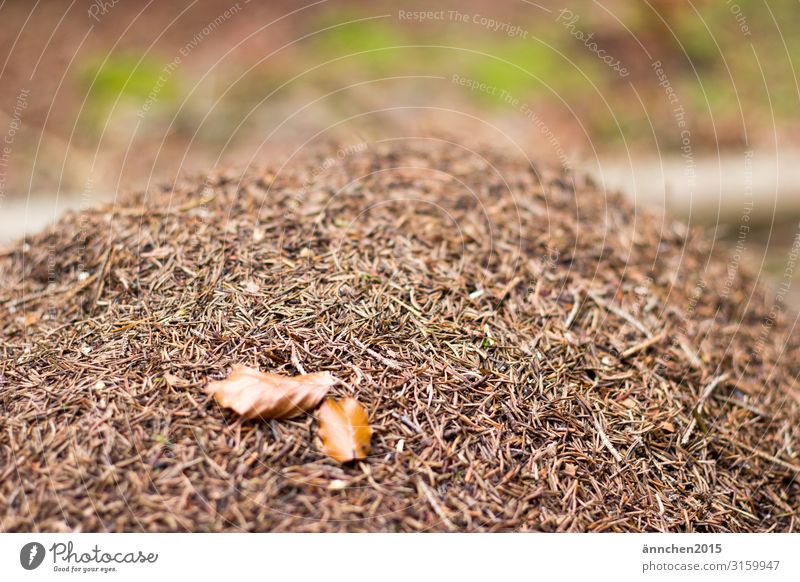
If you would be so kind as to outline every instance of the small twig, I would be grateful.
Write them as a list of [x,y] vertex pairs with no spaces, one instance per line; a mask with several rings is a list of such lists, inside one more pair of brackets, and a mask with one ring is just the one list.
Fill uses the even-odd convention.
[[5,300],[6,306],[10,309],[23,304],[42,298],[64,292],[66,290],[62,288],[60,289],[47,289],[24,296],[18,299],[9,299]]
[[652,337],[652,334],[646,326],[640,322],[630,314],[623,310],[616,307],[600,298],[593,293],[589,292],[588,295],[595,303],[611,312],[612,313],[624,319],[638,330],[648,337]]
[[417,486],[427,499],[436,514],[450,531],[455,531],[457,528],[449,519],[430,490],[421,478],[417,477]]
[[55,289],[48,289],[28,295],[16,300],[7,300],[6,304],[9,309],[35,300],[50,296],[65,294],[61,301],[66,301],[74,296],[93,283],[97,278],[97,274],[93,274],[88,277],[76,287],[70,287]]
[[403,307],[413,314],[419,318],[423,318],[423,315],[416,309],[394,296],[387,293],[386,297],[391,300]]
[[796,473],[800,473],[800,466],[792,464],[768,453],[745,444],[729,437],[725,437],[725,440],[734,445],[742,448],[765,460],[769,461],[784,468]]
[[484,384],[491,378],[492,378],[492,374],[485,374],[480,378],[473,383],[470,389],[473,390],[480,387]]
[[103,262],[100,269],[97,282],[97,286],[92,303],[93,306],[96,306],[103,292],[105,279],[114,248],[112,244],[109,244],[109,248],[105,255]]
[[630,348],[622,353],[621,357],[624,359],[628,358],[638,353],[646,350],[665,339],[667,335],[667,331],[665,330],[659,334],[648,339]]
[[583,299],[580,295],[576,293],[574,304],[567,318],[564,323],[565,328],[569,329],[574,321],[579,311],[583,301]]
[[601,441],[610,452],[616,461],[620,463],[624,460],[619,452],[611,442],[599,421],[596,419],[588,405],[581,396],[578,396],[578,400],[582,405],[587,413],[590,417],[600,437]]
[[694,350],[688,345],[688,339],[684,336],[679,336],[678,343],[681,349],[687,357],[694,368],[698,369],[702,369],[703,363],[698,356]]
[[303,375],[307,374],[302,364],[299,359],[296,347],[293,343],[292,345],[291,362],[296,369]]
[[765,411],[732,396],[714,395],[714,399],[724,403],[728,403],[741,408],[761,417],[768,418],[772,418],[772,416]]
[[708,383],[693,409],[693,418],[688,427],[681,440],[681,445],[686,445],[697,424],[697,416],[699,416],[700,410],[705,401],[709,398],[713,391],[717,386],[728,378],[728,372],[715,377]]
[[392,412],[391,415],[400,421],[410,429],[418,434],[422,434],[422,429],[408,418],[406,415],[401,415],[395,412]]
[[362,349],[371,356],[376,359],[389,368],[395,370],[402,370],[403,366],[398,361],[388,358],[384,356],[372,349],[368,347],[363,343],[356,338],[354,338],[354,342]]
[[521,277],[517,276],[504,287],[500,294],[500,301],[503,301],[516,286],[522,281]]
[[382,355],[375,351],[370,348],[365,348],[365,351],[370,355],[378,360],[386,366],[392,369],[397,370],[401,370],[403,369],[402,365],[398,362]]

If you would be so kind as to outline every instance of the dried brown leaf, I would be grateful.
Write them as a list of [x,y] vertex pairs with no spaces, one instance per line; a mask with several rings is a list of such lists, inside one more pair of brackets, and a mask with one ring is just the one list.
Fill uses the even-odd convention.
[[370,450],[370,445],[372,430],[369,424],[367,411],[355,398],[346,398],[339,401],[328,399],[324,402],[319,411],[320,428],[319,432],[325,454],[342,463],[358,459],[365,459]]
[[239,365],[234,367],[229,377],[225,380],[209,383],[206,389],[207,393],[213,395],[220,405],[232,409],[239,414],[247,418],[284,419],[295,417],[316,407],[336,381],[334,377],[327,372],[301,375],[292,377],[266,373],[244,366]]

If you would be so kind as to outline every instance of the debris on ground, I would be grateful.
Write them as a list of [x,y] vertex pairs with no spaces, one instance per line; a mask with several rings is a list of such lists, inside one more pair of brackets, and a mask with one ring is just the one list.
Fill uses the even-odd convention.
[[[634,209],[619,195],[601,191],[587,179],[536,166],[511,154],[422,140],[411,145],[379,145],[328,161],[325,152],[264,171],[223,171],[124,198],[115,205],[68,215],[54,227],[0,252],[0,531],[27,531],[792,531],[799,526],[800,343],[793,314],[707,236],[661,216]],[[283,376],[328,372],[338,380],[327,396],[358,399],[369,413],[373,447],[367,459],[343,465],[328,457],[318,441],[318,410],[287,420],[244,419],[204,392],[208,383],[225,379],[236,364]]]

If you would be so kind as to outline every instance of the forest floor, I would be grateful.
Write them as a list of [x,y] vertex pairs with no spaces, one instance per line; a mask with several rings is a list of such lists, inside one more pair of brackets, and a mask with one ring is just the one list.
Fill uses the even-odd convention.
[[[785,290],[771,291],[704,232],[657,213],[637,210],[620,195],[604,192],[587,179],[541,166],[499,149],[472,151],[433,139],[408,139],[338,154],[334,149],[246,172],[222,170],[120,198],[110,205],[69,214],[53,228],[14,244],[0,253],[0,404],[0,531],[796,531],[800,514],[800,385],[800,352],[795,315],[785,309]],[[364,461],[342,466],[325,456],[314,436],[314,412],[290,421],[242,420],[218,405],[203,389],[240,363],[281,375],[328,371],[338,379],[333,395],[355,397],[366,406],[374,432],[372,454]]]

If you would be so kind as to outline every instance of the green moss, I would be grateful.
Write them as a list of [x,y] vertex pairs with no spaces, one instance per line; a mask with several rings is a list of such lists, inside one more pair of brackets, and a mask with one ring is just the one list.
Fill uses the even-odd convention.
[[682,93],[688,95],[690,104],[693,109],[702,112],[712,111],[715,117],[724,115],[738,109],[737,97],[730,79],[722,75],[710,74],[702,77],[702,84],[696,80],[687,79],[683,85]]
[[318,25],[319,29],[328,28],[314,37],[312,51],[321,57],[330,58],[358,53],[355,57],[359,65],[372,69],[388,67],[395,67],[408,62],[408,49],[393,49],[392,47],[412,44],[400,28],[382,20],[363,20],[348,22],[356,19],[339,15],[335,19],[325,16]]
[[152,99],[150,106],[154,109],[171,107],[180,97],[177,66],[170,63],[161,63],[151,59],[132,56],[133,55],[110,55],[106,60],[91,61],[81,66],[77,81],[87,93],[86,105],[81,113],[81,121],[84,126],[96,129],[103,125],[115,107],[130,105],[140,107],[146,103],[148,99]]
[[[470,54],[469,61],[466,65],[469,78],[506,91],[515,98],[524,99],[534,95],[552,95],[551,90],[557,93],[572,93],[591,89],[591,82],[600,82],[597,65],[582,56],[573,57],[560,54],[557,48],[536,40],[515,39],[482,46],[478,50],[487,56]],[[475,92],[480,99],[488,103],[499,103],[497,95]]]
[[[122,55],[110,57],[104,61],[89,64],[83,70],[81,77],[82,82],[90,89],[92,96],[98,99],[115,99],[119,96],[145,100],[164,72],[164,65],[145,58],[139,62],[139,57]],[[175,96],[174,77],[174,70],[169,76],[159,95]]]

